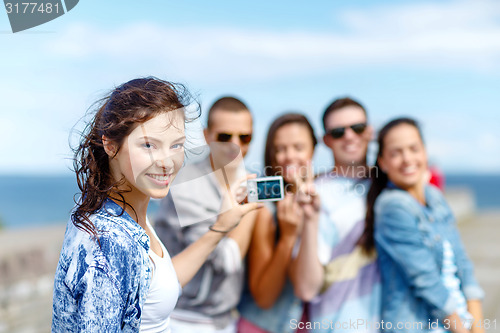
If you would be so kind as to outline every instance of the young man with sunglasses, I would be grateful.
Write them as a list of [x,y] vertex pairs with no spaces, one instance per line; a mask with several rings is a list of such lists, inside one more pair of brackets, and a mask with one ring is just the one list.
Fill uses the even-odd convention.
[[[186,165],[173,182],[169,195],[162,200],[155,227],[158,235],[172,256],[184,249],[206,232],[216,220],[218,214],[223,212],[221,207],[222,199],[236,179],[245,178],[246,173],[241,159],[247,154],[252,135],[252,116],[245,104],[234,97],[224,97],[217,100],[208,111],[207,126],[204,130],[205,139],[210,149],[210,154],[199,162]],[[183,288],[183,292],[171,316],[172,333],[236,332],[236,322],[238,318],[236,307],[239,302],[244,280],[244,269],[242,261],[248,249],[255,216],[251,214],[246,216],[234,230],[210,230],[227,233],[227,237],[223,239],[192,281]]]
[[309,301],[308,318],[313,332],[376,332],[380,330],[380,276],[374,253],[365,254],[357,244],[364,230],[365,222],[365,200],[369,187],[368,177],[373,170],[368,167],[366,158],[368,146],[373,134],[373,129],[368,123],[366,111],[359,102],[347,97],[336,100],[327,107],[323,116],[323,122],[325,133],[323,140],[333,153],[334,165],[331,171],[318,176],[314,183],[321,200],[321,210],[318,222],[304,224],[299,250],[293,266],[292,274],[297,295],[305,301]]

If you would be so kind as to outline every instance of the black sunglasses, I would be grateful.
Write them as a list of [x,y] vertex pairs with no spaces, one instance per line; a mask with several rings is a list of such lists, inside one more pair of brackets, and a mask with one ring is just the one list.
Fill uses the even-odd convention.
[[[216,137],[216,140],[219,142],[229,142],[231,139],[233,135],[234,134],[226,133],[218,133]],[[248,144],[252,139],[252,134],[240,134],[238,136],[241,143]]]
[[343,127],[339,127],[328,130],[327,133],[336,139],[342,138],[344,136],[346,128],[349,127],[357,134],[362,134],[365,130],[368,124],[364,123],[358,123],[349,126]]

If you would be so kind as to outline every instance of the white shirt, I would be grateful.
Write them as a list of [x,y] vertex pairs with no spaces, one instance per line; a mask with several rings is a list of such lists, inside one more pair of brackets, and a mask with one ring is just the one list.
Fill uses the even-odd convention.
[[337,177],[329,173],[319,176],[315,181],[315,188],[321,199],[321,210],[319,219],[318,238],[318,255],[320,262],[324,265],[330,262],[332,251],[346,236],[358,222],[365,219],[366,209],[366,194],[369,188],[369,182],[365,180],[362,181],[355,179],[344,177]]
[[140,333],[170,333],[170,314],[173,310],[181,293],[181,287],[179,282],[170,257],[162,242],[158,238],[152,227],[148,225],[152,231],[154,236],[159,242],[161,246],[163,257],[158,256],[151,248],[149,251],[149,255],[153,263],[154,268],[150,287],[146,299],[141,319]]

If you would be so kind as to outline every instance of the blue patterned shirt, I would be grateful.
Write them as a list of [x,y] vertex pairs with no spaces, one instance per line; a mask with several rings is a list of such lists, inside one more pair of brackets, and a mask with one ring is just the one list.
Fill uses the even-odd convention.
[[117,203],[108,199],[100,210],[93,214],[90,219],[98,231],[99,242],[88,233],[76,228],[70,219],[67,226],[63,245],[55,276],[53,302],[52,332],[139,332],[142,311],[151,280],[152,272],[152,264],[148,256],[150,242],[145,230],[134,221]]

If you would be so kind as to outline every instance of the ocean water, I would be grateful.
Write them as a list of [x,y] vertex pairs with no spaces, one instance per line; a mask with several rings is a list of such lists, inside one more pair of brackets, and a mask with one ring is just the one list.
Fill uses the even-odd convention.
[[445,175],[445,190],[455,187],[462,187],[469,188],[474,193],[478,210],[496,209],[500,209],[500,174],[495,175],[479,174],[451,174],[449,175]]
[[75,176],[0,176],[0,221],[5,228],[12,228],[44,225],[56,223],[64,223],[68,220],[69,214],[74,205],[73,196],[79,192]]
[[[79,194],[74,176],[9,176],[1,175],[0,180],[0,222],[4,228],[16,228],[32,226],[38,226],[57,223],[65,224],[69,218],[69,214],[74,204],[73,197]],[[475,195],[478,210],[495,209],[500,209],[500,175],[460,174],[446,175],[446,187],[469,187]],[[157,208],[157,202],[151,202],[150,216]]]

